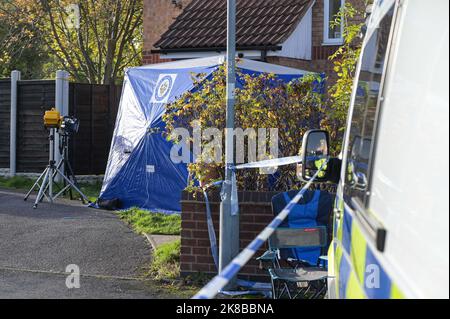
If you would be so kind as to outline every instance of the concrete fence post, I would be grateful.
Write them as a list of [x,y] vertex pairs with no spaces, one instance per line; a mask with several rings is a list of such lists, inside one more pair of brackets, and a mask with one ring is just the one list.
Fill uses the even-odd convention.
[[[59,70],[56,72],[55,87],[55,105],[56,109],[60,112],[61,116],[65,116],[69,115],[69,74],[67,71]],[[55,139],[55,160],[58,164],[61,158],[61,154],[59,152],[59,134],[56,134]],[[62,181],[62,177],[58,175],[56,178],[57,183]],[[64,166],[62,166],[60,170],[64,171]]]
[[16,70],[11,72],[11,91],[10,89],[11,97],[10,102],[11,107],[10,114],[10,167],[9,172],[10,176],[16,176],[16,163],[17,141],[17,110],[18,88],[18,82],[21,78],[21,72]]

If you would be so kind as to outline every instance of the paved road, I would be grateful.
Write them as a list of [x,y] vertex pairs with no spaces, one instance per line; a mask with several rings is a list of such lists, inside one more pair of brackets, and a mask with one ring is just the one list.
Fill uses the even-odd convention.
[[[87,208],[77,205],[42,203],[36,211],[32,209],[32,199],[25,203],[21,194],[0,191],[0,298],[162,298],[175,297],[164,292],[151,282],[142,280],[142,275],[151,260],[150,246],[143,237],[137,235],[115,216],[111,213]],[[79,267],[81,276],[79,289],[67,289],[65,268],[72,263]]]

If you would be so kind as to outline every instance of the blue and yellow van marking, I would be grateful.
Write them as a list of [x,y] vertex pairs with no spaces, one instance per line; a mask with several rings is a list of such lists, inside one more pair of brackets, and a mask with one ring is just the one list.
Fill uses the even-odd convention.
[[[337,238],[333,244],[334,252],[334,256],[336,284],[336,293],[338,298],[344,298],[357,299],[361,298],[382,299],[403,299],[404,295],[392,280],[375,255],[372,249],[368,244],[358,222],[354,220],[352,213],[345,206],[343,216],[337,226]],[[336,202],[340,207],[343,206],[341,200]]]

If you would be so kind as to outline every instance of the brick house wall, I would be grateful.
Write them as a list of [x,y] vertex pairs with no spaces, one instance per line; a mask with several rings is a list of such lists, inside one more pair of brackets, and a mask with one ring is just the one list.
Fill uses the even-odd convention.
[[[144,0],[144,36],[143,59],[143,64],[151,64],[170,61],[166,59],[161,59],[159,54],[152,54],[151,51],[155,49],[153,45],[168,28],[182,11],[192,0],[180,0],[181,7],[174,5],[171,0]],[[324,9],[324,4],[323,0],[317,0],[313,7],[312,22],[312,60],[304,60],[281,57],[268,57],[266,62],[316,72],[324,72],[333,78],[333,63],[327,58],[334,53],[338,46],[330,45],[323,45]],[[363,13],[366,0],[346,0]],[[363,20],[363,17],[355,17],[354,22],[359,22]]]
[[323,45],[324,14],[324,6],[323,1],[317,1],[314,5],[312,9],[313,10],[312,15],[312,60],[304,60],[279,57],[269,57],[267,62],[281,65],[305,70],[315,72],[324,72],[328,75],[332,69],[332,63],[328,60],[329,56],[333,54],[338,47],[339,46]]
[[143,51],[143,65],[152,64],[170,61],[170,60],[160,58],[159,54],[153,54],[150,52],[154,49],[153,45],[168,28],[182,11],[184,7],[193,0],[180,0],[180,6],[173,4],[171,0],[144,0],[143,33],[144,40]]
[[[312,18],[312,60],[304,60],[281,57],[268,57],[268,62],[271,63],[305,70],[315,72],[324,72],[333,80],[334,76],[333,67],[333,63],[328,58],[337,50],[339,46],[333,45],[323,45],[324,39],[323,35],[324,25],[324,4],[323,0],[317,0],[313,7]],[[361,0],[346,0],[360,11],[364,13],[365,1]],[[356,17],[349,23],[358,23],[363,21],[363,17]]]

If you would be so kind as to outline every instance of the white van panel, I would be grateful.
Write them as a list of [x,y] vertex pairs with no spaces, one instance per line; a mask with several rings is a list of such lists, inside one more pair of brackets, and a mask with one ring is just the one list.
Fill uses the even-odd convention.
[[449,298],[449,107],[449,2],[445,0],[433,1],[410,0],[403,2],[401,13],[401,28],[393,47],[393,54],[386,79],[384,95],[385,99],[381,115],[374,166],[370,209],[382,221],[388,232],[385,252],[379,255],[384,264],[388,265],[393,280],[408,297],[431,298]]

